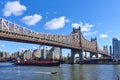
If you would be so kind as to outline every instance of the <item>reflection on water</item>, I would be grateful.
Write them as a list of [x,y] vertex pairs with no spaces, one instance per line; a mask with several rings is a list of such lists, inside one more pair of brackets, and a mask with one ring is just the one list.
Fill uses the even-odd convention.
[[[68,68],[66,68],[64,67],[62,71],[63,71],[65,72],[64,77],[64,78],[67,77],[68,74],[70,76],[67,78],[63,80],[117,80],[117,75],[120,75],[120,65],[71,65],[68,67],[67,67],[68,65],[65,66]],[[64,71],[65,69],[67,71]],[[66,74],[66,75],[65,77],[65,74]],[[68,73],[67,72],[68,70]]]
[[[47,67],[31,66],[17,66],[13,65],[10,63],[0,63],[0,80],[117,80],[117,75],[120,75],[120,65],[80,65],[76,64],[72,65],[68,64],[62,64],[61,67]],[[55,74],[51,74],[51,72],[58,72]]]

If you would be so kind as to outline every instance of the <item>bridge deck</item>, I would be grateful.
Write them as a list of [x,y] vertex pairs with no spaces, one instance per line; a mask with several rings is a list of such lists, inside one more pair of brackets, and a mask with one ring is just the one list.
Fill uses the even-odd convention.
[[0,39],[3,40],[13,41],[20,42],[28,43],[39,44],[54,46],[56,46],[64,48],[74,49],[78,50],[82,50],[90,52],[99,53],[107,55],[109,55],[106,47],[104,50],[100,50],[98,47],[97,42],[98,41],[94,40],[89,41],[84,38],[82,34],[80,29],[76,29],[76,30],[74,29],[72,33],[69,35],[53,35],[49,34],[41,33],[36,32],[23,27],[21,27],[21,26],[11,22],[4,19],[0,18]]

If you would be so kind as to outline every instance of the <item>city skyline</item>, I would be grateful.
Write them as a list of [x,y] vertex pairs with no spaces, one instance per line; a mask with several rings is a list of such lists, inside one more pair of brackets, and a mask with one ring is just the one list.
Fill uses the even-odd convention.
[[[53,34],[64,34],[66,35],[71,33],[73,27],[77,28],[80,26],[84,37],[88,40],[90,40],[92,36],[93,38],[97,37],[97,41],[100,48],[101,48],[105,45],[112,45],[112,38],[115,37],[119,38],[119,28],[120,22],[119,24],[120,16],[120,10],[119,12],[120,4],[119,6],[120,1],[119,0],[113,1],[114,0],[109,0],[103,1],[105,0],[97,1],[93,0],[93,2],[92,2],[88,0],[83,1],[81,0],[71,1],[65,0],[57,1],[55,0],[52,2],[48,0],[46,1],[35,1],[27,0],[29,1],[19,0],[1,0],[0,5],[0,17],[3,18],[4,18],[10,21],[32,30],[38,32]],[[39,45],[30,44],[22,43],[11,42],[5,41],[0,41],[0,50],[11,52],[14,52],[19,51],[25,49],[29,49],[33,48],[34,49],[39,47]],[[63,50],[63,51],[65,54],[62,55],[68,55],[66,54],[71,52],[69,51],[71,50]]]

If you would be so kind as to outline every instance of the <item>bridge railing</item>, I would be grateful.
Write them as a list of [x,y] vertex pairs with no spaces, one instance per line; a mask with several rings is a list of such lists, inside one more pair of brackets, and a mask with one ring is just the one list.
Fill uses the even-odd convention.
[[74,46],[78,46],[79,48],[78,41],[80,40],[78,40],[76,35],[73,34],[69,35],[53,35],[41,33],[36,32],[28,29],[17,24],[11,22],[4,19],[0,18],[0,28],[2,31],[6,31],[20,34],[31,36],[36,37],[43,40],[54,41],[65,44]]
[[4,19],[0,18],[0,29],[3,30],[7,31],[12,32],[23,34],[28,35],[37,36],[37,38],[39,33],[40,35],[40,33],[30,30],[24,27],[21,27],[21,26],[11,22]]

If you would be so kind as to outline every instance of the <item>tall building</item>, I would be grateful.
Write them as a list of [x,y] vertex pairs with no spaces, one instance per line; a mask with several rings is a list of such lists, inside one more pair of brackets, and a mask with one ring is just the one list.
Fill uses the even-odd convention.
[[46,47],[44,47],[41,51],[41,58],[42,60],[46,60],[48,56],[49,52],[49,49]]
[[109,52],[111,56],[113,55],[112,52],[112,46],[109,46]]
[[10,54],[7,52],[0,51],[0,61],[9,59],[10,58]]
[[116,60],[120,60],[120,39],[114,38],[112,39],[113,47],[113,59]]
[[26,50],[22,55],[22,59],[25,60],[32,60],[33,59],[33,55],[31,54],[33,54],[33,50],[29,49],[30,50]]
[[41,56],[41,49],[36,49],[34,50],[33,51],[33,59],[38,58],[42,57]]
[[58,47],[52,47],[50,51],[51,54],[52,52],[52,58],[54,59],[58,59],[59,60],[61,56],[61,49]]
[[51,59],[55,60],[59,60],[61,56],[61,49],[58,47],[53,47],[51,48],[47,47],[43,47],[43,49],[39,48],[40,49],[31,50],[31,49],[20,52],[16,52],[11,55],[11,58],[14,59],[20,58],[22,61],[31,60],[53,60]]

